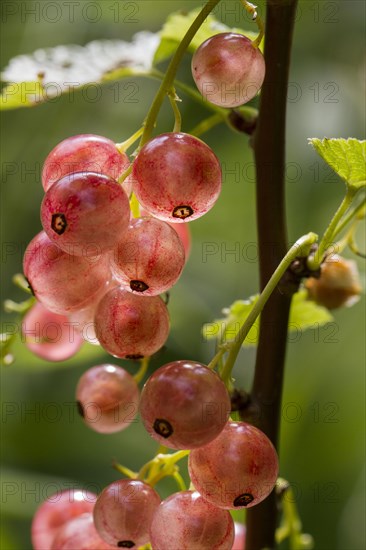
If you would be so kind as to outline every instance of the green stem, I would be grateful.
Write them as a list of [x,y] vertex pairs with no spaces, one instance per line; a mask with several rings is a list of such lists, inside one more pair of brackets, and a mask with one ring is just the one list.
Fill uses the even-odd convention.
[[126,467],[116,462],[113,462],[112,467],[120,473],[131,479],[137,479],[138,475],[137,473]]
[[187,489],[186,485],[183,478],[182,477],[179,473],[180,472],[175,471],[172,475],[172,476],[175,480],[181,492],[182,491],[186,491]]
[[174,124],[173,132],[179,132],[181,131],[182,119],[181,114],[178,107],[177,102],[179,99],[177,96],[174,88],[172,88],[168,93],[169,100],[174,114],[175,123]]
[[344,219],[338,225],[333,235],[333,239],[334,238],[351,222],[353,218],[358,218],[359,213],[360,215],[360,219],[364,218],[365,212],[362,212],[366,205],[366,199],[364,198],[357,206],[353,211],[349,213],[349,215],[344,217]]
[[133,377],[136,383],[139,384],[143,379],[145,375],[149,365],[150,357],[144,357],[141,361],[141,365],[138,371]]
[[[205,100],[199,92],[187,84],[179,80],[174,79],[173,86],[177,89],[185,93],[189,97],[196,102],[204,106],[208,109],[219,114],[221,114],[223,119],[227,119],[228,110],[218,106],[210,103]],[[147,76],[158,79],[160,81],[164,80],[165,74],[161,72],[154,68]]]
[[120,143],[116,143],[116,147],[121,153],[124,152],[130,148],[141,136],[143,132],[144,128],[142,127],[141,127],[131,136],[126,140]]
[[151,106],[146,118],[144,126],[144,131],[141,138],[139,148],[141,148],[151,137],[156,121],[159,112],[165,97],[173,85],[175,76],[179,65],[191,41],[207,17],[210,13],[221,0],[209,0],[199,13],[186,33],[179,45],[173,57],[170,62],[166,73]]
[[23,274],[16,273],[12,278],[12,282],[19,288],[25,292],[29,294],[31,294],[31,292],[28,281],[26,279]]
[[310,251],[311,245],[317,241],[317,234],[310,233],[297,240],[287,253],[269,280],[249,314],[246,320],[240,329],[230,350],[228,358],[225,364],[221,375],[224,382],[227,383],[231,378],[231,373],[242,345],[252,326],[286,271],[296,257],[306,257]]
[[258,27],[259,31],[259,33],[257,37],[252,43],[254,47],[258,48],[263,38],[264,34],[264,25],[262,20],[258,14],[256,10],[257,6],[254,5],[246,0],[241,0],[241,2],[246,11],[251,15],[253,15],[253,19],[256,23]]
[[338,209],[334,215],[323,236],[320,242],[319,247],[315,253],[311,256],[309,258],[307,263],[310,270],[317,271],[323,261],[325,253],[334,240],[337,231],[337,227],[341,220],[344,215],[348,209],[355,196],[356,192],[353,188],[348,188],[347,192]]
[[[297,509],[295,496],[290,485],[284,491],[282,495],[283,520],[280,526],[276,531],[276,541],[278,544],[282,543],[285,539],[289,538],[289,548],[292,550],[311,550],[313,547],[313,541],[312,536],[302,533],[302,523]],[[278,479],[277,484],[284,480]]]
[[132,192],[130,199],[130,207],[133,218],[139,218],[140,216],[140,205],[135,194]]
[[130,165],[121,175],[118,179],[118,183],[122,184],[125,180],[132,172],[132,164],[130,164]]
[[158,454],[151,460],[146,463],[140,470],[138,474],[139,479],[143,479],[147,473],[153,466],[157,465],[165,467],[171,467],[177,462],[189,454],[190,450],[181,450],[171,454]]
[[223,356],[228,350],[229,349],[227,345],[221,345],[219,350],[217,352],[213,358],[207,366],[209,369],[213,370],[217,365],[220,361]]
[[197,137],[208,131],[217,125],[223,122],[222,117],[220,114],[215,114],[205,119],[198,124],[190,131],[189,130],[189,134]]

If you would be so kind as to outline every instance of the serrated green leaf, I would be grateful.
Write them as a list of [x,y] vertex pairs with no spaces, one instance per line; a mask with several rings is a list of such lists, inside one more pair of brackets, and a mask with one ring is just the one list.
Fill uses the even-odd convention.
[[[160,63],[172,55],[176,49],[178,44],[182,39],[190,26],[199,13],[200,9],[195,9],[187,13],[179,12],[174,13],[169,16],[160,33],[161,41],[154,55],[154,64]],[[207,18],[194,37],[189,46],[188,51],[193,52],[206,40],[212,36],[224,32],[233,32],[245,35],[252,40],[255,39],[258,33],[237,28],[231,28],[218,21],[211,13]],[[263,40],[261,46],[263,48]]]
[[[203,334],[206,339],[216,339],[221,343],[228,342],[234,340],[240,328],[247,318],[251,310],[258,299],[259,295],[255,295],[248,300],[240,300],[236,301],[228,308],[223,310],[225,317],[204,325],[203,330]],[[332,321],[333,317],[327,309],[318,305],[314,302],[307,299],[307,293],[304,289],[294,295],[291,307],[288,328],[289,332],[300,332],[308,329],[322,326]],[[258,317],[249,332],[243,346],[257,345],[259,334],[259,322],[260,318]]]
[[329,139],[325,138],[321,140],[317,138],[312,138],[308,140],[318,153],[345,182],[347,186],[356,189],[366,186],[366,141],[353,138],[344,139],[340,138]]

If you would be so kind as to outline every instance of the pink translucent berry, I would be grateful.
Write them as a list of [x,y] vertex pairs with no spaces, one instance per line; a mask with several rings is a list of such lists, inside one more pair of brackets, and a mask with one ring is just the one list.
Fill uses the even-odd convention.
[[184,248],[185,254],[185,262],[187,262],[191,249],[191,234],[189,225],[187,223],[185,224],[169,223],[170,226],[174,228],[180,238]]
[[[191,234],[190,227],[188,223],[175,223],[167,222],[177,233],[180,238],[184,248],[185,256],[185,262],[187,262],[191,249]],[[141,208],[140,211],[141,217],[145,217],[152,216],[145,209]]]
[[101,539],[94,525],[93,517],[93,513],[86,513],[65,523],[59,530],[56,535],[52,545],[51,550],[113,550],[115,547],[108,544]]
[[216,373],[209,369],[203,364],[191,361],[177,361],[167,364],[156,370],[146,383],[141,394],[140,413],[145,427],[150,435],[162,444],[175,449],[193,449],[209,443],[224,429],[230,413],[231,407],[229,395],[224,384]]
[[74,328],[68,317],[54,313],[46,309],[41,303],[37,302],[24,317],[22,324],[22,336],[28,349],[38,356],[49,361],[63,361],[75,355],[82,345],[83,341],[80,335]]
[[107,284],[110,277],[109,258],[102,255],[98,257],[80,257],[68,255],[49,239],[46,233],[42,231],[30,242],[24,254],[23,265],[24,273],[35,296],[46,308],[53,312],[66,315],[73,311],[84,308],[91,304]]
[[189,469],[191,480],[195,487],[205,499],[219,507],[229,509],[237,509],[254,506],[266,498],[271,492],[276,482],[278,474],[278,458],[275,448],[265,434],[255,427],[243,422],[229,422],[219,436],[207,445],[194,450],[190,453],[189,462]]
[[87,425],[94,430],[101,433],[112,433],[123,430],[131,424],[134,420],[138,411],[139,391],[137,384],[133,377],[124,369],[120,367],[108,364],[93,367],[87,370],[81,377],[78,383],[76,391],[76,398],[79,410]]
[[113,274],[123,288],[130,291],[152,296],[160,294],[171,288],[177,281],[183,269],[185,261],[184,247],[177,233],[166,222],[150,217],[146,217],[132,220],[127,230],[119,241],[114,251],[111,266]]
[[265,63],[264,58],[258,47],[254,46],[251,40],[241,34],[229,33],[220,33],[206,40],[196,51],[192,59],[192,75],[199,90],[205,100],[222,107],[233,108],[248,102],[258,93],[263,83],[265,72]]
[[127,229],[130,217],[130,210],[128,197],[120,185],[114,180],[107,176],[91,172],[89,173],[77,173],[67,175],[53,184],[44,197],[41,208],[41,219],[43,227],[49,238],[55,242],[61,249],[70,254],[82,256],[94,250],[94,253],[102,253],[113,248],[120,237]]
[[[100,344],[96,335],[94,317],[97,306],[100,300],[95,299],[95,301],[87,307],[83,309],[70,313],[70,320],[74,325],[76,330],[83,340],[93,345],[100,345]],[[100,299],[104,296],[105,292]]]
[[72,174],[78,172],[93,172],[106,175],[116,180],[129,165],[129,159],[125,153],[120,153],[116,147],[115,143],[109,139],[101,136],[89,134],[83,134],[70,137],[61,142],[50,152],[45,161],[42,173],[42,181],[45,192],[57,181],[67,174]]
[[99,496],[94,509],[94,520],[95,526],[100,536],[108,543],[120,548],[136,548],[148,542],[150,538],[149,532],[152,518],[160,503],[160,498],[156,491],[150,486],[139,480],[124,479],[115,482],[106,487]]
[[88,491],[72,489],[59,492],[51,496],[39,506],[33,518],[31,532],[33,550],[51,550],[53,541],[59,529],[67,522],[85,513],[92,512],[97,498],[97,495]]
[[95,315],[96,333],[98,339],[103,348],[115,357],[136,359],[153,354],[161,348],[167,339],[169,331],[169,316],[166,306],[159,296],[140,296],[117,287],[106,294],[99,304]]
[[92,302],[85,308],[72,312],[69,316],[70,322],[72,322],[75,329],[85,341],[93,345],[100,345],[95,330],[95,321],[94,319],[96,310],[100,301],[108,291],[119,285],[112,277],[94,298]]
[[158,136],[143,146],[133,165],[134,192],[142,206],[153,215],[163,220],[176,223],[190,221],[200,217],[212,208],[219,196],[221,189],[221,170],[218,158],[206,144],[197,138],[185,133],[166,133]]
[[184,491],[172,495],[161,503],[155,514],[151,525],[150,536],[150,541],[154,550],[231,550],[234,539],[234,523],[229,512],[215,506],[204,500],[198,492]]

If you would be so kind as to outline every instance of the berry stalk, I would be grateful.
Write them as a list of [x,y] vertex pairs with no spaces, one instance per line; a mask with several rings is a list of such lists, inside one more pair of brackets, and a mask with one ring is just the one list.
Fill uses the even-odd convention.
[[[297,240],[287,253],[273,274],[263,290],[257,301],[250,312],[246,320],[239,330],[234,343],[230,350],[229,355],[221,374],[221,378],[225,383],[229,383],[231,372],[236,360],[242,345],[252,326],[284,275],[286,271],[294,260],[298,257],[307,257],[310,251],[311,246],[316,242],[318,237],[315,233],[310,233]],[[225,350],[218,351],[221,355]]]
[[[287,92],[292,38],[297,4],[297,0],[268,0],[266,16],[266,36],[265,47],[266,75],[261,94],[259,119],[254,139],[254,147],[257,177],[257,219],[261,290],[265,287],[287,250],[287,233],[285,209],[285,141]],[[252,392],[253,399],[258,402],[260,409],[258,427],[263,430],[277,448],[278,444],[280,414],[289,312],[292,297],[278,291],[272,294],[262,312],[260,326],[260,333]],[[257,506],[247,511],[247,550],[259,550],[263,548],[274,548],[277,515],[275,495],[273,491],[268,498]]]
[[194,36],[206,18],[220,1],[221,0],[209,0],[202,9],[188,30],[182,41],[180,43],[169,65],[166,73],[159,89],[153,101],[145,121],[143,134],[140,143],[140,148],[150,139],[159,112],[164,99],[172,87],[177,70],[185,52]]

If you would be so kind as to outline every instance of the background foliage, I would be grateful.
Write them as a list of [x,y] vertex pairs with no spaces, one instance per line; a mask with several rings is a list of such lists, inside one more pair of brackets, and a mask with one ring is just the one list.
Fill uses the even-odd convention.
[[[283,407],[281,447],[281,475],[293,482],[305,531],[313,533],[317,549],[361,550],[364,546],[364,451],[365,447],[364,400],[364,297],[354,308],[335,312],[335,323],[303,333],[290,334]],[[49,364],[32,356],[18,343],[15,365],[2,368],[2,537],[0,545],[4,550],[30,549],[29,529],[32,515],[42,498],[73,482],[96,491],[119,476],[109,467],[113,457],[130,467],[140,466],[155,452],[156,446],[143,431],[140,421],[123,433],[109,436],[94,433],[83,425],[72,405],[77,380],[85,368],[108,359],[102,352],[86,346],[78,357],[62,364]],[[334,177],[307,144],[307,137],[364,137],[364,91],[362,81],[364,4],[359,1],[305,1],[299,3],[288,105],[288,209],[290,242],[310,230],[321,233],[345,191],[340,178]],[[201,325],[221,316],[221,308],[257,292],[256,240],[254,202],[254,164],[247,138],[221,126],[203,137],[221,159],[225,183],[220,201],[207,216],[191,224],[193,239],[192,254],[181,279],[172,292],[170,306],[172,329],[167,348],[159,353],[153,363],[156,367],[175,357],[207,361],[213,353],[212,343],[201,338]],[[130,78],[99,88],[98,93],[76,93],[61,97],[37,108],[5,112],[2,116],[2,297],[24,298],[11,284],[11,274],[21,271],[22,253],[33,235],[40,230],[39,208],[43,193],[40,181],[40,168],[50,149],[67,136],[82,133],[97,133],[121,142],[140,126],[158,84],[150,80]],[[189,10],[202,4],[194,0],[139,0],[128,2],[78,0],[71,11],[68,1],[3,2],[1,68],[16,54],[30,53],[37,48],[71,43],[82,44],[99,38],[129,38],[140,29],[159,30],[168,14],[175,9]],[[214,13],[227,25],[255,29],[236,1],[223,1]],[[235,373],[239,385],[249,384],[253,370],[255,348],[243,349]],[[206,114],[182,95],[183,130],[188,131]],[[159,133],[172,129],[172,115],[167,107],[159,120]],[[191,83],[188,55],[179,76]],[[12,320],[11,316],[3,314],[4,324]],[[162,495],[173,488],[165,484]],[[134,371],[132,362],[127,368]]]

